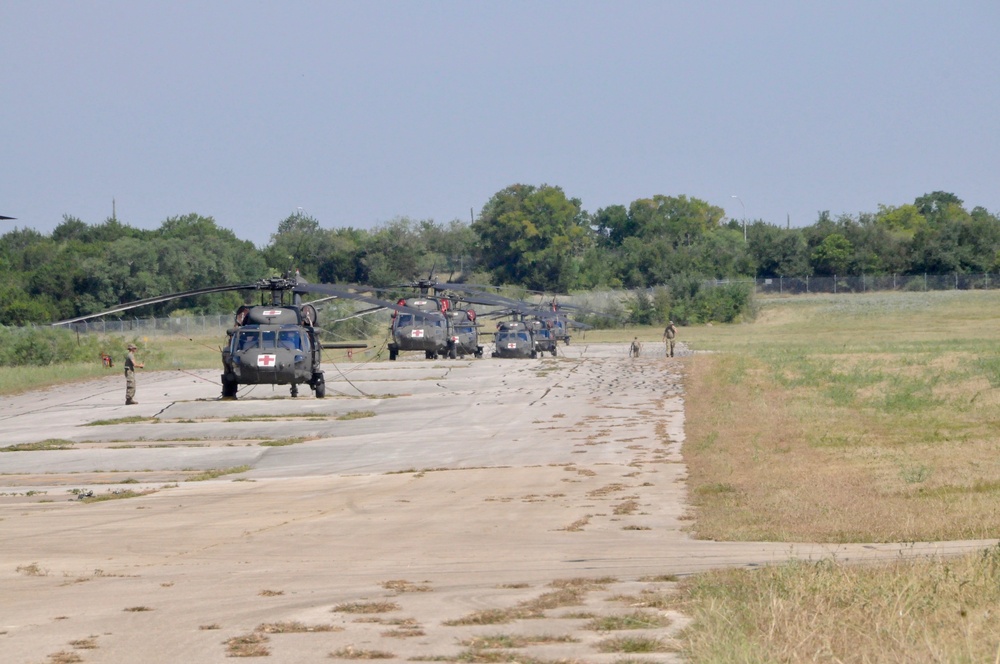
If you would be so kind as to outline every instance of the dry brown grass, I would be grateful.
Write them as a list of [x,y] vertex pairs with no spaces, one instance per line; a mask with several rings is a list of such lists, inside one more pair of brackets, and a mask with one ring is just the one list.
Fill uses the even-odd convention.
[[296,621],[285,621],[287,622],[263,623],[257,627],[255,631],[260,633],[267,634],[304,633],[331,632],[344,631],[342,627],[327,624],[313,625],[309,625]]
[[420,583],[414,583],[406,580],[398,579],[384,582],[380,585],[385,589],[399,593],[416,592],[430,592],[432,589],[428,582]]
[[699,575],[682,582],[686,610],[698,627],[687,632],[685,652],[693,661],[732,661],[737,652],[741,661],[754,662],[828,661],[833,662],[994,662],[1000,649],[1000,550],[997,546],[986,551],[957,558],[904,560],[878,565],[850,565],[834,561],[798,562],[757,570],[726,570]]
[[395,658],[395,654],[390,652],[360,648],[356,648],[353,646],[347,646],[329,654],[329,658],[356,660],[367,660],[390,659]]
[[[782,324],[772,337],[756,326],[734,331],[755,343],[739,352],[699,355],[686,362],[686,441],[684,449],[691,498],[697,509],[696,536],[708,539],[841,542],[856,541],[912,541],[990,538],[1000,531],[1000,510],[994,509],[1000,494],[1000,442],[995,435],[1000,394],[995,347],[1000,337],[994,326],[966,325],[959,340],[949,338],[950,327],[934,333],[915,325],[909,312],[879,320],[886,337],[873,339],[863,328],[871,322],[867,316],[849,317],[851,303],[838,321],[845,333],[828,337],[808,321],[811,310],[775,317]],[[950,320],[976,316],[953,298],[925,305],[943,307],[941,312],[920,310],[932,318]],[[725,347],[727,343],[715,329],[716,342]]]
[[334,612],[339,612],[355,614],[367,614],[386,613],[400,610],[400,606],[394,602],[388,601],[373,601],[371,602],[353,602],[340,604],[331,609]]
[[546,611],[558,608],[583,605],[587,592],[604,589],[608,585],[618,582],[615,578],[605,577],[593,579],[584,577],[557,579],[548,584],[553,590],[543,593],[535,598],[519,602],[516,606],[504,609],[488,609],[477,611],[462,618],[443,622],[447,626],[504,624],[517,620],[544,618]]
[[[694,530],[698,536],[726,540],[845,541],[908,541],[994,538],[1000,530],[1000,443],[996,436],[1000,388],[1000,331],[995,320],[1000,292],[802,298],[769,307],[755,325],[690,332],[691,341],[731,352],[687,359],[685,460],[688,466],[690,495],[698,510]],[[887,564],[849,565],[833,560],[791,563],[755,571],[731,570],[698,575],[681,582],[675,606],[694,619],[685,633],[684,653],[690,661],[792,662],[804,661],[980,662],[1000,659],[1000,548],[958,558],[902,560]]]
[[269,639],[266,635],[256,632],[251,632],[250,634],[234,637],[227,640],[224,644],[227,648],[226,653],[226,657],[262,657],[270,655],[270,650],[267,645]]

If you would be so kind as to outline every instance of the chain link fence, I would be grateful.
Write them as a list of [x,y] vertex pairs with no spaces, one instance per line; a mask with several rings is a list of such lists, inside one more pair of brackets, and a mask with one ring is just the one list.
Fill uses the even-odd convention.
[[[953,274],[893,275],[870,276],[872,275],[819,277],[787,277],[757,278],[752,281],[756,293],[771,295],[777,294],[838,293],[861,293],[875,291],[904,291],[908,292],[987,289],[1000,288],[1000,274],[992,273],[966,274],[951,273]],[[738,280],[715,280],[707,282],[707,287],[733,283],[751,283],[751,280]]]

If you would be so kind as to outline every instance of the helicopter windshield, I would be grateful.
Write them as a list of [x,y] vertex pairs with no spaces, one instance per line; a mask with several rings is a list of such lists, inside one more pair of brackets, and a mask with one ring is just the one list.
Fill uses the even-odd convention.
[[276,347],[276,332],[273,330],[265,330],[261,332],[262,343],[262,347],[266,349],[272,349]]
[[456,329],[459,334],[473,334],[474,328],[470,326],[461,326]]
[[301,350],[302,346],[301,337],[297,330],[281,330],[278,334],[278,345],[283,348],[291,350]]
[[396,318],[396,327],[407,327],[411,326],[418,327],[435,327],[440,328],[445,326],[444,319],[429,319],[422,316],[415,316],[411,314],[405,314],[401,313]]
[[240,351],[259,347],[259,333],[255,330],[241,330],[236,341],[236,350],[240,350]]

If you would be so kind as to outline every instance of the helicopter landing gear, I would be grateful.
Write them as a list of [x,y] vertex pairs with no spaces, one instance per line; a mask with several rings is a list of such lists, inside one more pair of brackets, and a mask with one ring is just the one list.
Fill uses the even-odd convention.
[[298,384],[294,383],[292,383],[290,390],[291,397],[293,397],[293,398],[298,396]]
[[313,377],[311,384],[315,392],[315,396],[320,399],[325,398],[325,380],[322,373],[315,373]]
[[425,359],[427,359],[432,360],[437,358],[437,355],[435,351],[425,351]]
[[223,374],[221,379],[222,383],[222,398],[227,399],[235,399],[237,394],[238,384],[235,376],[228,374]]
[[456,347],[452,344],[448,350],[448,358],[451,359],[457,359],[458,356]]
[[550,350],[550,352],[553,357],[557,356],[557,349],[555,345],[553,345],[553,346]]
[[389,352],[389,360],[394,362],[397,358],[398,354],[398,349],[390,345],[388,348]]

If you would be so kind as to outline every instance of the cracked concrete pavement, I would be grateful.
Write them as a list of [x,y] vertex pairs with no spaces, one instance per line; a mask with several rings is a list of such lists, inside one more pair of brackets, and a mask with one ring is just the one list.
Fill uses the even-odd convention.
[[[708,542],[690,538],[682,447],[684,435],[683,357],[665,358],[659,347],[631,360],[624,344],[576,344],[540,360],[427,361],[412,354],[397,361],[327,365],[328,399],[289,398],[287,388],[245,388],[237,401],[220,401],[217,371],[140,373],[137,406],[122,406],[124,386],[120,376],[5,398],[0,406],[3,446],[55,439],[68,449],[0,453],[0,643],[5,663],[36,663],[66,652],[84,662],[221,662],[234,653],[231,639],[256,640],[271,662],[302,662],[367,652],[401,662],[414,657],[456,658],[477,636],[506,635],[528,639],[516,652],[545,661],[610,663],[624,655],[600,651],[600,644],[616,634],[591,629],[595,617],[626,614],[672,589],[678,577],[722,566],[757,566],[796,557],[859,560],[974,550],[995,542],[912,543],[905,545],[846,545]],[[488,613],[528,606],[567,583],[590,582],[572,604],[546,609],[541,617],[484,625]],[[666,651],[642,655],[642,662],[679,662],[675,641],[687,618],[653,607],[663,624],[640,632],[662,643]],[[78,500],[74,490],[106,497],[127,489],[148,495],[90,503]],[[200,471],[244,468],[249,470],[191,482]]]

